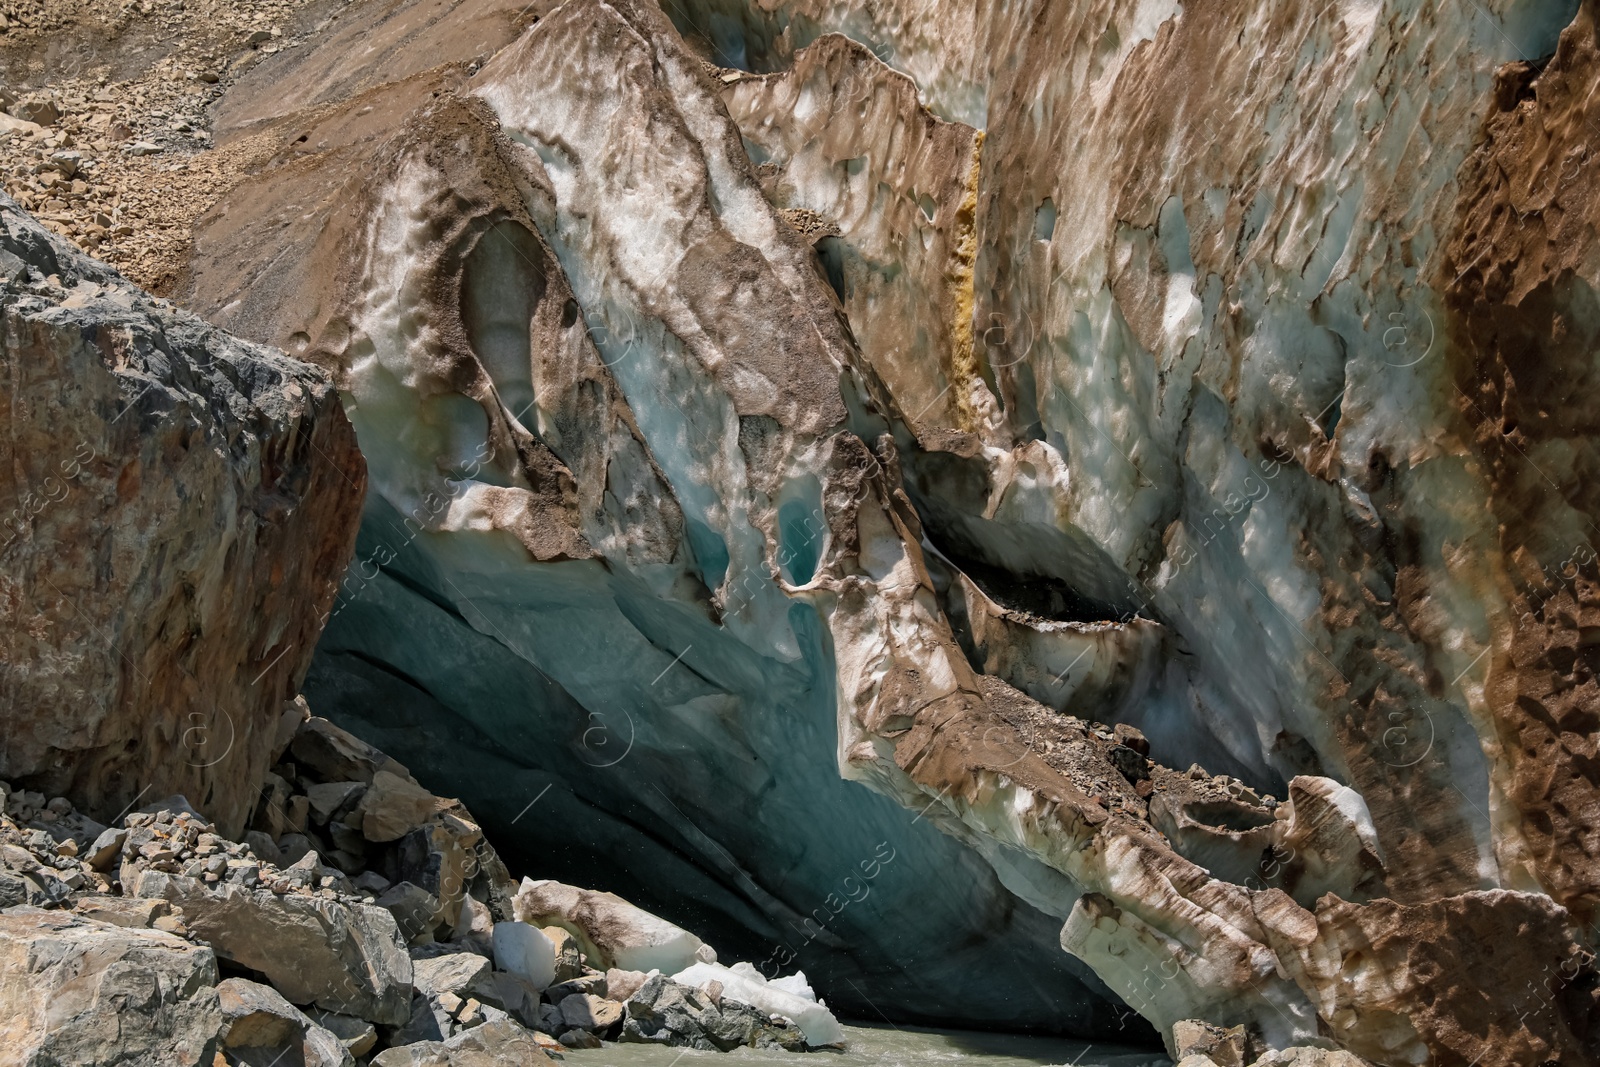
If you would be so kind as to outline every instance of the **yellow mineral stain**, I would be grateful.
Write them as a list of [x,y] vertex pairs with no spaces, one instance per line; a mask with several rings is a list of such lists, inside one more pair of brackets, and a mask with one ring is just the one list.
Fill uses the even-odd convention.
[[975,223],[984,132],[976,131],[974,138],[966,190],[955,217],[952,260],[949,277],[951,355],[949,371],[958,429],[970,431],[977,429],[977,416],[972,404],[969,386],[978,375],[978,367],[974,352],[974,268],[978,245]]

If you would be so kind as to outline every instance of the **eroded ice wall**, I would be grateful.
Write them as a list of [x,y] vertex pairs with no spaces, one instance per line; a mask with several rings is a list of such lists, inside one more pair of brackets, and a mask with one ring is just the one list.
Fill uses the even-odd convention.
[[[538,7],[487,53],[381,85],[293,125],[311,160],[265,173],[197,236],[197,293],[230,319],[337,369],[373,476],[361,551],[309,681],[315,700],[470,802],[504,841],[565,876],[612,885],[760,960],[794,953],[833,1004],[856,1014],[1117,1032],[1113,993],[1164,1033],[1185,1017],[1246,1026],[1265,1043],[1336,1042],[1380,1063],[1517,1063],[1588,1052],[1586,932],[1596,902],[1593,629],[1593,446],[1583,398],[1594,343],[1593,4],[1251,3],[682,3],[573,1]],[[225,265],[242,232],[301,265],[267,284]]]

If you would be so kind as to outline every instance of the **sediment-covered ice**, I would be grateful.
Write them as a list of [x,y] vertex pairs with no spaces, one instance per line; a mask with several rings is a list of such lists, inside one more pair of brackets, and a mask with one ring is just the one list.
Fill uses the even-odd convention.
[[[313,699],[464,799],[557,877],[615,887],[775,976],[799,964],[836,1007],[913,1019],[1115,1032],[1130,1008],[1163,1032],[1196,1015],[1283,1045],[1326,1039],[1381,1062],[1540,1063],[1582,1043],[1553,1001],[1484,1037],[1472,1008],[1583,956],[1562,930],[1590,930],[1600,892],[1593,752],[1593,436],[1586,404],[1600,267],[1593,252],[1594,13],[1568,0],[1427,4],[942,3],[688,0],[678,24],[640,0],[567,0],[466,80],[406,113],[403,134],[370,149],[371,187],[332,205],[319,269],[342,282],[294,327],[306,353],[338,369],[373,477],[358,559],[307,683]],[[244,321],[287,322],[265,291],[213,294]],[[1493,968],[1472,954],[1486,938],[1506,947]]]

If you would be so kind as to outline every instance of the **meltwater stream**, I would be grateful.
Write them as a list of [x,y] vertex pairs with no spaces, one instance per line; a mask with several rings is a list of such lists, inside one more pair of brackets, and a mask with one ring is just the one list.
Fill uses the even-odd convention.
[[742,1048],[729,1053],[707,1052],[663,1046],[620,1044],[589,1052],[566,1053],[576,1067],[781,1067],[973,1067],[1171,1067],[1171,1061],[1159,1051],[1107,1044],[1093,1044],[1075,1040],[973,1032],[845,1025],[850,1047],[844,1052],[816,1052],[801,1057],[793,1053]]

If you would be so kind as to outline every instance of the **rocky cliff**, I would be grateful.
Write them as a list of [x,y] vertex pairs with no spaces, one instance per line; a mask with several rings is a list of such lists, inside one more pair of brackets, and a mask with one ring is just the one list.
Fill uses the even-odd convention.
[[1383,1064],[1581,1063],[1600,1056],[1593,954],[1597,877],[1594,483],[1589,377],[1596,332],[1597,9],[1592,0],[1180,3],[754,0],[372,3],[228,73],[211,113],[218,152],[251,151],[249,173],[208,208],[170,272],[174,295],[223,326],[323,366],[341,388],[372,477],[357,549],[305,685],[316,706],[470,803],[505,851],[538,853],[570,880],[611,885],[780,968],[801,962],[834,1003],[858,1015],[1103,1034],[1157,1032],[1178,1053],[1201,1018],[1255,1045],[1330,1044]]

